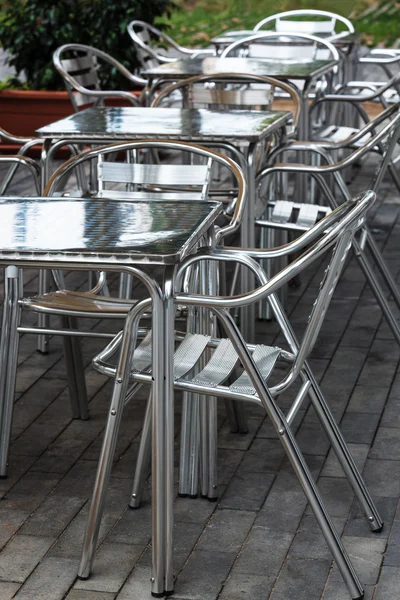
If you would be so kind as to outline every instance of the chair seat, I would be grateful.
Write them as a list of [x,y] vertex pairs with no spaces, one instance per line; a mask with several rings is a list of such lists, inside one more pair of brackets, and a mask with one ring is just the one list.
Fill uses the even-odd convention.
[[[336,126],[332,125],[321,130],[314,134],[315,141],[326,141],[338,143],[342,142],[350,138],[359,132],[360,129],[343,126]],[[371,137],[370,132],[364,136],[354,143],[354,147],[361,147],[365,145]]]
[[118,317],[126,315],[129,311],[137,302],[137,300],[121,299],[93,294],[86,292],[78,292],[66,290],[63,290],[23,299],[23,305],[36,312],[51,312],[54,314],[63,314],[66,310],[75,313],[91,313],[97,317],[100,313],[110,317],[114,315]]
[[[241,397],[246,396],[255,401],[258,397],[250,378],[240,365],[238,356],[231,341],[225,338],[215,339],[205,335],[187,333],[180,342],[174,354],[174,371],[175,387],[182,389],[201,390],[205,388],[214,389],[216,395]],[[152,346],[151,342],[152,334],[150,331],[136,349],[133,355],[131,371],[131,379],[143,380],[143,374],[151,383]],[[261,345],[249,346],[255,363],[264,380],[268,380],[282,351],[279,347]],[[102,362],[102,353],[92,361],[97,371],[110,375],[110,368],[115,370],[115,366]],[[228,385],[223,385],[234,372],[236,376],[234,381]]]

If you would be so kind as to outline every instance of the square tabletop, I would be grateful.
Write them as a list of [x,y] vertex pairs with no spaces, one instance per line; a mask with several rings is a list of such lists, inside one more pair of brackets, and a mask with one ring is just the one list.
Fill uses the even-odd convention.
[[196,201],[160,201],[155,198],[149,201],[114,201],[110,191],[110,198],[97,199],[37,197],[5,197],[0,200],[0,261],[7,264],[38,262],[61,262],[88,264],[109,264],[115,267],[119,265],[156,264],[162,265],[178,263],[186,256],[223,210],[220,202]]
[[311,80],[330,71],[339,62],[332,59],[328,60],[293,59],[269,59],[230,57],[225,58],[215,57],[203,58],[199,57],[179,60],[175,62],[167,63],[143,71],[142,75],[151,79],[176,80],[199,75],[214,75],[224,73],[232,73],[275,77],[284,80]]
[[40,138],[61,139],[76,139],[118,141],[155,137],[191,141],[241,141],[256,142],[269,135],[287,123],[291,117],[291,113],[286,111],[258,111],[254,110],[214,111],[205,109],[124,107],[116,108],[104,107],[102,108],[90,108],[40,128],[36,133]]

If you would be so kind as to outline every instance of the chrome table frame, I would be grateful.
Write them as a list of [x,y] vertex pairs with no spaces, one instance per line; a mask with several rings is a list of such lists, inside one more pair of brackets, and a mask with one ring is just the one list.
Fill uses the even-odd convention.
[[[93,554],[99,531],[96,526],[97,516],[104,506],[108,481],[110,476],[119,425],[126,396],[129,377],[121,371],[131,366],[126,356],[133,351],[133,326],[140,311],[151,305],[153,338],[152,347],[152,387],[153,391],[152,412],[153,445],[152,460],[152,480],[153,488],[152,511],[152,541],[153,563],[152,592],[157,598],[173,592],[173,534],[174,414],[173,355],[175,313],[173,294],[175,277],[180,263],[190,252],[201,238],[213,229],[213,223],[222,210],[221,203],[203,202],[209,205],[209,210],[201,222],[192,223],[196,227],[173,254],[154,254],[115,247],[112,251],[95,248],[96,237],[92,249],[89,242],[83,250],[77,249],[53,250],[47,247],[0,247],[0,264],[5,267],[4,299],[2,344],[0,350],[2,364],[0,386],[12,399],[14,394],[19,335],[21,311],[21,268],[84,270],[97,270],[124,273],[138,278],[147,288],[150,298],[133,307],[125,320],[121,355],[114,382],[107,427],[105,433],[96,476],[95,489],[102,489],[103,493],[93,495],[78,576],[85,579],[89,576]],[[22,203],[44,201],[56,204],[62,202],[86,202],[81,199],[39,198],[8,198],[8,201]],[[1,412],[2,435],[12,417],[12,403],[3,401]],[[163,283],[159,283],[147,270],[150,265],[162,265],[164,269]],[[163,201],[156,201],[155,205],[161,206]]]
[[[233,131],[215,132],[204,135],[193,126],[193,131],[185,135],[171,125],[174,115],[181,115],[181,119],[195,115],[204,122],[207,116],[213,116],[216,122],[227,116],[225,112],[211,111],[203,109],[143,108],[128,108],[123,109],[107,108],[94,108],[86,110],[39,129],[36,134],[44,139],[42,156],[43,182],[48,180],[52,157],[58,148],[70,142],[95,145],[126,140],[159,138],[165,136],[170,140],[198,142],[210,147],[222,148],[231,152],[246,174],[248,189],[248,198],[243,219],[244,226],[241,227],[241,246],[246,247],[253,247],[255,242],[254,232],[255,184],[255,158],[258,144],[267,138],[283,131],[292,113],[271,111],[263,113],[256,111],[239,111],[235,113],[235,121],[239,121],[240,115],[257,115],[261,120],[275,113],[280,117],[256,133],[242,131],[240,136]],[[114,110],[118,114],[134,115],[144,111],[150,111],[154,118],[165,113],[165,117],[158,130],[152,129],[145,133],[138,122],[130,131],[113,128],[107,120],[107,115],[112,115]],[[255,331],[255,316],[254,307],[242,309],[242,331],[247,341],[254,341]],[[100,115],[104,131],[85,131],[73,126],[88,115]],[[254,288],[254,277],[247,269],[242,276],[243,292]],[[108,125],[109,131],[105,130]],[[240,142],[241,151],[238,147]]]

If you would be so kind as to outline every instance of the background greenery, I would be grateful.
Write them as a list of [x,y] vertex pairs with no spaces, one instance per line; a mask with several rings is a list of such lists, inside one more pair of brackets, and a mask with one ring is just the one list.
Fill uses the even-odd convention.
[[[9,63],[19,73],[24,70],[27,80],[27,84],[30,89],[65,89],[61,78],[52,63],[52,54],[60,45],[73,42],[95,46],[108,53],[133,70],[137,64],[133,44],[126,30],[128,23],[134,19],[153,22],[154,18],[164,13],[170,5],[170,0],[0,0],[0,40],[3,47],[11,56]],[[110,70],[102,72],[103,84],[110,89],[122,89],[128,82]],[[15,85],[15,80],[10,83]]]
[[[64,89],[63,83],[52,63],[52,54],[57,47],[68,42],[83,43],[98,47],[115,57],[132,70],[137,67],[134,46],[126,31],[127,25],[133,18],[156,23],[159,27],[167,29],[169,34],[181,44],[189,46],[207,46],[210,39],[222,31],[229,29],[252,29],[258,21],[267,16],[281,11],[302,8],[313,8],[334,11],[350,18],[367,45],[397,45],[400,34],[400,2],[392,0],[323,0],[0,0],[0,35],[1,45],[11,56],[9,63],[19,73],[24,72],[28,82],[22,85],[16,78],[0,83],[0,90],[9,87],[27,87],[31,89]],[[100,73],[103,85],[110,89],[124,89],[127,82],[116,73],[110,70]]]
[[224,30],[243,29],[251,29],[263,18],[281,11],[299,9],[316,9],[332,11],[350,18],[358,32],[362,33],[364,43],[371,45],[379,44],[393,46],[400,36],[400,2],[393,0],[334,0],[267,0],[176,0],[178,6],[168,15],[166,14],[154,21],[168,28],[171,36],[183,45],[194,46],[207,46],[210,39]]

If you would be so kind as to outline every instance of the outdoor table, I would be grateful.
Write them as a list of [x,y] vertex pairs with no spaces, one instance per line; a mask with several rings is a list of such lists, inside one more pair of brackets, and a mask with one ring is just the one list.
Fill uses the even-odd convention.
[[[159,201],[155,196],[154,201],[129,201],[106,199],[41,198],[2,198],[0,205],[0,264],[5,266],[5,289],[9,291],[4,306],[3,323],[18,323],[20,288],[19,269],[28,268],[84,270],[101,270],[129,274],[140,279],[147,288],[152,308],[152,401],[153,457],[152,480],[153,505],[152,542],[153,564],[152,592],[159,595],[173,590],[173,547],[174,415],[173,404],[174,302],[173,298],[175,274],[179,264],[193,249],[201,238],[207,234],[222,210],[221,203],[201,201]],[[87,577],[91,569],[86,554],[96,544],[97,532],[93,532],[93,524],[104,497],[110,475],[119,424],[126,393],[130,360],[125,371],[118,365],[108,416],[108,420],[99,462],[79,576]],[[8,351],[3,354],[2,377],[8,372],[8,363],[14,360],[17,341],[16,328],[7,327],[8,337],[5,341]],[[122,344],[128,355],[134,351],[131,347],[134,307],[126,318]],[[161,284],[148,269],[149,265],[163,266],[164,276]]]
[[150,69],[145,70],[141,73],[148,81],[148,90],[147,95],[151,94],[152,85],[155,81],[158,85],[164,82],[169,82],[201,75],[213,75],[227,73],[267,76],[296,85],[296,82],[303,82],[297,86],[301,101],[301,110],[299,122],[299,135],[302,140],[309,140],[309,119],[308,96],[311,85],[319,78],[332,72],[338,62],[332,59],[327,60],[289,59],[281,60],[232,57],[222,58],[216,57],[202,58],[183,59],[172,63],[166,63]]
[[[247,174],[248,190],[248,200],[241,229],[241,246],[246,247],[254,247],[255,171],[255,155],[258,144],[284,129],[291,116],[291,112],[238,110],[233,112],[196,109],[122,107],[124,108],[91,108],[77,113],[41,128],[35,134],[44,139],[43,154],[43,180],[47,181],[49,173],[49,163],[54,152],[62,145],[76,142],[100,145],[125,140],[152,138],[166,138],[173,140],[196,142],[209,146],[217,146],[233,152],[234,156]],[[242,310],[242,331],[247,341],[254,341],[255,329],[255,321],[254,306]],[[243,291],[251,289],[254,279],[248,269],[243,269],[241,283]]]

